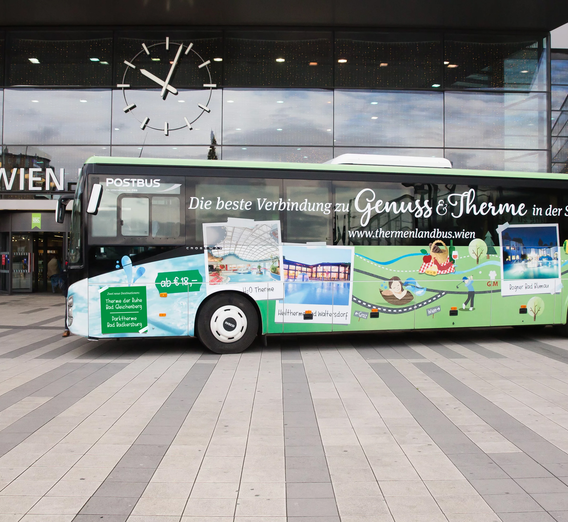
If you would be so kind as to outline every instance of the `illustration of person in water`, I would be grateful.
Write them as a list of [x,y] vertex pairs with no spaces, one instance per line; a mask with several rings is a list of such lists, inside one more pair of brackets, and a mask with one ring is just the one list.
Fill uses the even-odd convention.
[[393,276],[389,281],[388,285],[389,287],[388,289],[381,291],[381,294],[386,301],[390,304],[395,305],[404,305],[412,301],[414,297],[412,293],[409,290],[405,289],[402,281],[398,276]]

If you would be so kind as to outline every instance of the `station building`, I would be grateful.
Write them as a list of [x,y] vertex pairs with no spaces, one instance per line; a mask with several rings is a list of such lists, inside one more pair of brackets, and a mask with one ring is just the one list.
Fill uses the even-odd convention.
[[29,1],[24,4],[3,2],[0,8],[0,292],[51,291],[46,269],[50,256],[61,258],[65,247],[67,224],[59,225],[54,220],[54,199],[71,194],[83,161],[92,155],[309,162],[321,163],[346,152],[445,157],[457,168],[566,172],[568,148],[568,52],[550,48],[550,31],[568,22],[568,3],[551,0],[493,0],[489,2],[388,2],[384,0],[290,0],[284,4],[273,0],[137,0]]

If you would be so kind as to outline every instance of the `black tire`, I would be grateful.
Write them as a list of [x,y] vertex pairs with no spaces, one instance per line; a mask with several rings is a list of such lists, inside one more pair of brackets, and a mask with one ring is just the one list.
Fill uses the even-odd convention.
[[257,312],[254,305],[245,297],[236,293],[219,293],[212,296],[202,307],[197,318],[197,331],[200,341],[213,353],[224,354],[241,353],[251,345],[257,335],[259,325]]

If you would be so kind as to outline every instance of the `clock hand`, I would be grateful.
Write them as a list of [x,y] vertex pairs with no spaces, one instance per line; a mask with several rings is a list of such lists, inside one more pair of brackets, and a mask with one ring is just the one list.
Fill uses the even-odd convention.
[[[159,85],[163,87],[165,86],[165,82],[163,81],[158,77],[148,71],[144,69],[140,69],[141,74],[142,74],[153,81]],[[173,94],[176,95],[178,92],[176,88],[172,86],[168,85],[167,86],[167,90]]]
[[167,89],[169,86],[169,82],[177,65],[181,52],[183,48],[183,44],[180,44],[174,60],[171,66],[167,77],[164,83],[161,93],[162,98],[165,99],[167,95]]

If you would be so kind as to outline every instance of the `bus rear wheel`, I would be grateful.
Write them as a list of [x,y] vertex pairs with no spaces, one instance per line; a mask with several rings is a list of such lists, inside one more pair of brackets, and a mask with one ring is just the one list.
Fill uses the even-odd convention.
[[199,314],[197,321],[199,339],[208,349],[215,353],[222,354],[240,353],[249,347],[255,339],[258,329],[258,316],[253,305],[247,298],[235,293],[221,293],[211,297],[204,305]]

